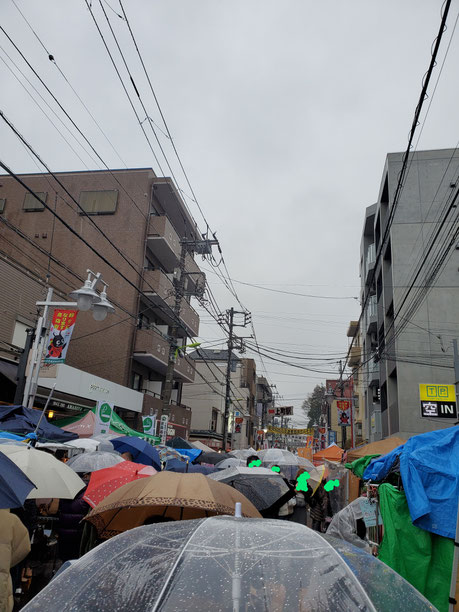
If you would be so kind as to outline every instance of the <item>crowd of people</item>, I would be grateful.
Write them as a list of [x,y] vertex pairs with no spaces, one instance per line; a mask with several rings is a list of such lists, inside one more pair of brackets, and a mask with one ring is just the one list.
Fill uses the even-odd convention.
[[[22,507],[1,511],[0,536],[1,565],[0,570],[0,591],[1,611],[9,612],[14,609],[19,609],[45,586],[65,563],[79,558],[101,542],[93,525],[84,519],[92,507],[83,499],[92,473],[78,473],[85,485],[73,499],[40,499],[26,500]],[[298,479],[305,469],[300,467],[294,480],[287,481],[289,490],[265,517],[300,523],[320,532],[326,532],[333,516],[329,494],[324,487],[325,481],[321,481],[314,490],[310,487],[305,490],[297,486]],[[261,464],[259,455],[250,455],[246,461],[246,466],[255,468]],[[170,520],[164,517],[152,515],[146,518],[143,525]],[[67,458],[65,451],[57,450],[52,454],[61,461],[66,462]],[[132,461],[131,453],[122,453],[121,458]],[[272,465],[271,469],[276,472],[282,471],[280,466]],[[42,452],[54,452],[49,449],[41,449]]]

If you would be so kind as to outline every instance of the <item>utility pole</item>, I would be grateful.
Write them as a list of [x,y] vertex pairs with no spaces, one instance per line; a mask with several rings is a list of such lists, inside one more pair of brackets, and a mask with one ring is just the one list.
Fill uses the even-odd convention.
[[[233,307],[224,313],[220,314],[219,319],[220,324],[225,320],[228,325],[229,330],[228,345],[228,352],[226,378],[225,407],[223,425],[223,451],[226,451],[228,436],[228,425],[229,413],[231,401],[230,397],[231,393],[231,370],[232,352],[236,344],[235,340],[239,340],[233,336],[234,327],[244,327],[250,322],[251,318],[250,313],[243,311],[235,311]],[[244,322],[240,324],[235,323],[234,319],[234,315],[243,315]],[[238,348],[242,353],[244,349],[241,338],[240,341]]]
[[231,377],[231,365],[233,346],[233,338],[234,316],[234,310],[232,307],[228,312],[229,337],[228,340],[228,352],[227,361],[226,380],[225,403],[223,430],[223,452],[226,452],[228,433],[228,421],[230,405]]
[[169,350],[168,361],[165,379],[162,392],[162,414],[170,416],[170,403],[172,392],[177,349],[177,341],[182,301],[185,293],[185,282],[186,274],[185,270],[186,260],[186,256],[189,250],[195,251],[204,255],[211,254],[213,245],[219,245],[217,240],[204,239],[200,240],[188,239],[183,239],[180,241],[181,247],[181,251],[179,263],[178,274],[175,285],[174,320],[170,330],[169,339]]
[[[339,370],[340,372],[339,387],[342,398],[344,395],[344,391],[342,378],[343,372],[342,362],[340,359],[339,364]],[[347,436],[346,425],[342,425],[342,447],[344,451],[347,440]]]
[[26,378],[26,371],[29,355],[34,338],[35,330],[29,327],[26,331],[26,342],[19,361],[17,376],[17,385],[13,402],[15,406],[23,403]]

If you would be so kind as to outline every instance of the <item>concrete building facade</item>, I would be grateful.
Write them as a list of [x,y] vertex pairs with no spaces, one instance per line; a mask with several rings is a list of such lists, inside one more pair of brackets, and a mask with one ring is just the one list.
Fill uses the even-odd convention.
[[[88,269],[101,273],[108,286],[108,298],[116,308],[116,313],[100,324],[87,312],[79,312],[75,330],[67,355],[66,365],[143,394],[141,414],[161,413],[161,397],[168,358],[168,337],[174,318],[174,280],[179,264],[182,240],[200,238],[195,223],[170,178],[157,178],[151,168],[106,171],[70,172],[56,173],[58,182],[49,174],[20,175],[20,179],[48,205],[76,233],[73,233],[29,192],[10,176],[0,176],[0,238],[1,274],[11,291],[2,291],[1,307],[7,314],[0,323],[0,342],[22,345],[26,326],[34,326],[37,316],[35,301],[45,299],[47,282],[54,290],[55,300],[66,301],[71,291],[80,287]],[[188,337],[197,336],[199,329],[199,317],[191,304],[191,296],[202,294],[206,279],[195,262],[191,250],[186,254],[185,273],[185,294],[181,306],[178,345],[186,345]],[[179,357],[175,366],[171,424],[176,421],[178,435],[185,435],[191,422],[190,410],[182,404],[182,385],[194,381],[194,365],[190,357]],[[128,422],[136,419],[129,406],[118,407]]]
[[[457,208],[452,201],[459,187],[458,179],[459,153],[452,149],[415,152],[410,155],[409,166],[390,230],[385,241],[386,228],[390,217],[403,157],[401,153],[388,154],[386,161],[377,203],[366,209],[361,245],[360,273],[361,277],[361,299],[366,305],[360,328],[362,356],[359,372],[363,379],[367,436],[370,441],[392,436],[408,437],[431,430],[447,427],[455,422],[450,419],[421,417],[419,384],[454,384],[452,339],[459,336],[459,251],[456,243],[442,263],[436,261],[441,247],[445,246],[458,225]],[[437,262],[438,268],[435,276],[430,275]],[[419,307],[411,309],[415,296]],[[424,265],[415,277],[423,260]],[[433,242],[438,231],[440,236]],[[424,289],[431,282],[429,290]]]
[[[196,365],[196,378],[194,384],[184,387],[182,399],[184,403],[191,407],[192,413],[190,440],[200,440],[209,446],[218,449],[222,449],[225,405],[226,378],[228,350],[200,349],[190,354]],[[253,359],[243,359],[233,353],[231,357],[231,404],[228,424],[229,442],[233,449],[244,448],[253,444],[259,424],[256,412],[256,366]],[[212,389],[203,379],[211,383]]]

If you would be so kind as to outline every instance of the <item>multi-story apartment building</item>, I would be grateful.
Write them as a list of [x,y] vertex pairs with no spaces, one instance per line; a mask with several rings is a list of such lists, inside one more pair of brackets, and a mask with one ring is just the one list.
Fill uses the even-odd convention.
[[[361,245],[360,275],[362,304],[366,304],[361,323],[362,360],[359,371],[363,377],[367,434],[370,441],[394,435],[407,438],[415,434],[446,427],[455,422],[452,418],[422,417],[419,384],[454,384],[452,339],[459,336],[459,254],[457,242],[437,270],[435,276],[430,276],[440,249],[448,245],[453,230],[457,229],[457,208],[453,200],[459,187],[458,177],[459,153],[456,149],[418,151],[410,155],[409,166],[395,213],[392,209],[403,156],[400,152],[387,155],[377,203],[366,209]],[[415,294],[419,299],[418,308],[411,310]],[[388,234],[386,230],[392,214],[393,218]]]
[[[191,440],[200,440],[210,447],[218,449],[222,449],[225,406],[226,377],[228,357],[228,350],[200,349],[190,354],[196,366],[196,378],[194,384],[184,387],[182,401],[192,408],[192,418],[190,436]],[[258,420],[255,409],[256,395],[256,372],[254,359],[242,359],[233,353],[231,357],[231,404],[228,422],[228,445],[234,449],[246,447],[254,442]]]
[[[26,327],[33,327],[38,316],[34,301],[43,300],[47,283],[54,287],[54,300],[65,301],[71,291],[80,287],[88,269],[101,273],[108,286],[107,295],[117,311],[102,323],[95,321],[89,312],[79,312],[65,365],[41,367],[37,400],[38,404],[53,382],[57,382],[56,395],[62,405],[75,409],[94,405],[99,396],[113,402],[124,418],[139,425],[136,415],[161,413],[161,398],[168,359],[170,326],[178,320],[174,313],[174,277],[178,272],[182,241],[200,238],[195,223],[170,179],[156,177],[151,168],[105,171],[62,172],[56,175],[61,185],[49,174],[20,175],[20,179],[75,231],[75,235],[28,191],[10,176],[0,176],[0,241],[2,282],[0,332],[1,345],[23,346]],[[185,292],[179,316],[178,345],[186,345],[188,337],[197,336],[199,329],[199,317],[190,302],[190,297],[203,291],[205,279],[189,250],[185,262]],[[178,435],[185,435],[191,420],[190,410],[182,404],[182,384],[194,381],[194,365],[190,357],[178,357],[175,365],[170,426]],[[69,394],[65,387],[69,380],[78,378],[79,393],[75,396],[75,384]],[[15,360],[10,353],[4,355],[11,365]]]

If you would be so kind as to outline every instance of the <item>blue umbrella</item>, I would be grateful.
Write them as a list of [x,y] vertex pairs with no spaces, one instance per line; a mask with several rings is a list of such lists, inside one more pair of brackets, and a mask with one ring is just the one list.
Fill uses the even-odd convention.
[[147,442],[139,438],[124,436],[111,440],[115,450],[122,454],[123,453],[127,452],[131,453],[134,462],[140,463],[146,465],[150,465],[158,471],[161,471],[161,461],[158,451]]
[[21,436],[7,432],[3,431],[0,431],[0,438],[3,439],[14,440],[19,441],[23,441],[25,438]]
[[31,481],[21,469],[3,453],[0,452],[0,508],[5,509],[22,507],[25,500],[33,488],[36,488],[35,484]]
[[166,462],[165,470],[169,471],[185,473],[200,473],[206,475],[219,471],[218,469],[211,467],[203,466],[199,465],[195,465],[191,463],[186,463],[182,461],[175,459],[171,459]]

